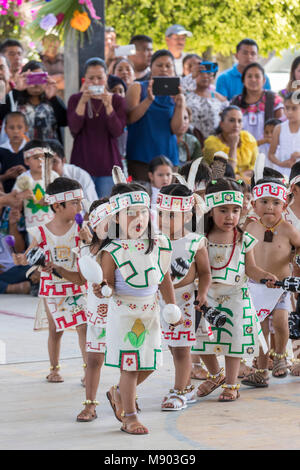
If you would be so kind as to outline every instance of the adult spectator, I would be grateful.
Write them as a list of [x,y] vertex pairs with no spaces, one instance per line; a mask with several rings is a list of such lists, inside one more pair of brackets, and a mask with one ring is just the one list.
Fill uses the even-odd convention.
[[221,114],[221,120],[219,126],[216,130],[216,135],[212,135],[205,140],[204,145],[203,153],[205,160],[209,165],[212,162],[214,155],[217,151],[223,151],[229,156],[228,161],[237,176],[241,177],[248,182],[252,176],[255,162],[258,152],[257,144],[255,138],[248,132],[242,129],[242,113],[239,107],[231,105],[224,109]]
[[105,26],[105,52],[104,50],[105,56],[105,61],[107,65],[108,66],[109,66],[111,61],[115,58],[114,51],[114,50],[116,46],[116,32],[114,28],[110,26]]
[[27,84],[27,76],[32,72],[45,72],[44,65],[40,62],[34,61],[30,61],[22,67],[22,72],[17,80],[16,89],[12,90],[6,97],[6,104],[0,104],[0,119],[3,119],[10,111],[20,111],[25,115],[28,125],[28,129],[27,134],[30,139],[38,139],[43,140],[46,138],[54,138],[62,141],[61,131],[60,128],[67,125],[66,107],[61,99],[56,96],[57,91],[56,82],[48,75],[46,84],[35,84],[33,85]]
[[213,75],[212,73],[206,71],[205,66],[197,66],[195,81],[196,89],[186,94],[186,103],[192,112],[192,120],[191,122],[194,128],[194,132],[202,145],[203,145],[204,140],[210,136],[218,126],[220,119],[220,112],[228,105],[228,101],[221,95],[210,88]]
[[276,118],[278,119],[283,117],[284,113],[283,108],[283,102],[281,97],[275,93],[269,90],[264,90],[265,78],[264,68],[259,63],[253,63],[246,66],[242,74],[243,90],[242,94],[238,95],[231,100],[231,104],[238,106],[241,110],[243,115],[243,129],[251,133],[257,141],[257,146],[261,145],[264,134],[264,125],[269,119]]
[[52,150],[54,154],[52,160],[52,169],[61,177],[66,177],[78,181],[81,185],[83,190],[84,198],[90,203],[91,203],[98,198],[94,183],[91,176],[86,171],[79,167],[75,165],[66,163],[66,159],[63,146],[61,145],[59,141],[51,139],[46,139],[45,142],[48,146]]
[[15,82],[20,71],[22,67],[23,62],[24,50],[22,44],[18,40],[12,39],[6,39],[0,46],[0,54],[3,54],[7,59],[10,71],[10,81]]
[[121,166],[121,157],[118,148],[117,138],[123,133],[126,123],[126,117],[125,100],[117,94],[111,94],[105,88],[103,93],[95,95],[90,86],[105,86],[107,81],[107,70],[105,62],[99,58],[95,57],[90,59],[85,63],[84,72],[85,81],[82,87],[82,91],[71,96],[68,103],[68,121],[70,130],[74,138],[72,153],[71,158],[71,162],[87,171],[93,178],[99,198],[105,196],[109,195],[113,182],[111,174],[114,165]]
[[153,43],[152,38],[146,35],[136,35],[131,38],[130,43],[135,45],[136,49],[136,54],[130,56],[130,60],[134,67],[135,79],[137,81],[145,81],[150,79],[150,75],[151,73],[150,69],[151,57],[153,53]]
[[285,89],[281,90],[280,93],[283,97],[289,93],[298,90],[300,87],[300,56],[297,56],[293,61],[291,67],[289,79],[288,83]]
[[113,64],[112,74],[120,78],[125,84],[127,88],[134,82],[135,76],[134,70],[133,66],[129,60],[125,58],[120,58]]
[[59,52],[60,45],[60,41],[58,37],[53,34],[49,34],[43,38],[42,43],[43,47],[43,51],[40,57],[43,64],[46,70],[51,77],[55,80],[57,87],[59,96],[63,99],[64,93],[64,55]]
[[[216,84],[216,91],[230,100],[236,95],[241,94],[243,89],[242,74],[246,66],[258,60],[258,53],[259,49],[257,43],[252,39],[246,38],[239,42],[236,48],[236,52],[235,56],[238,62],[233,67],[225,71],[218,76]],[[270,82],[266,75],[266,81],[263,89],[269,90],[271,89]]]
[[[135,179],[147,181],[148,177],[148,164],[156,155],[164,155],[168,157],[174,166],[178,166],[178,153],[176,133],[179,132],[184,122],[183,115],[185,108],[185,99],[181,92],[174,97],[166,96],[154,96],[152,90],[153,80],[141,82],[134,82],[127,92],[126,98],[128,111],[128,135],[127,148],[128,170],[129,174]],[[170,77],[175,75],[174,59],[171,53],[167,50],[158,50],[153,54],[150,65],[151,71],[151,77],[156,76],[163,76]]]
[[0,54],[0,104],[5,99],[5,95],[9,92],[11,87],[10,78],[10,73],[6,57],[5,56]]
[[166,30],[165,37],[166,44],[168,49],[172,54],[174,58],[176,75],[182,76],[183,72],[183,66],[182,62],[185,55],[184,50],[187,37],[192,37],[192,32],[188,31],[181,25],[176,24],[171,26]]

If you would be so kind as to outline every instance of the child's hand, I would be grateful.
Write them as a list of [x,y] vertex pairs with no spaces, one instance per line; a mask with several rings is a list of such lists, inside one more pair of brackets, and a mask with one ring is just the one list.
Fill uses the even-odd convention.
[[104,298],[104,297],[101,292],[102,288],[101,284],[99,284],[93,283],[92,286],[93,288],[93,292],[96,297],[100,298]]
[[33,200],[34,199],[34,195],[32,190],[31,189],[27,189],[27,190],[20,192],[18,192],[16,197],[20,202],[20,200],[31,199]]
[[200,310],[200,308],[204,305],[208,306],[207,300],[207,296],[203,294],[199,293],[198,294],[196,299],[196,303],[197,301],[198,303],[195,308],[198,310]]
[[86,244],[87,244],[91,243],[92,237],[92,235],[87,225],[83,225],[79,232],[80,239]]
[[267,278],[268,280],[268,281],[265,285],[269,288],[279,288],[279,286],[276,286],[274,285],[276,281],[280,281],[279,280],[276,276],[271,273],[266,272],[264,276],[266,280]]
[[17,253],[12,253],[12,257],[15,265],[18,266],[22,265],[23,266],[29,265],[28,264],[27,259],[25,254],[24,253],[20,253],[16,254]]
[[9,222],[10,226],[13,225],[17,224],[21,217],[21,212],[20,210],[16,208],[12,208],[9,213]]

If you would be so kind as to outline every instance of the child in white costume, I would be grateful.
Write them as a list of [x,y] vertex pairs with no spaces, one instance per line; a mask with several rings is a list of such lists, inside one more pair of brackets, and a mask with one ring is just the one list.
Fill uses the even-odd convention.
[[80,184],[67,178],[57,178],[54,182],[48,185],[46,199],[55,214],[53,220],[46,225],[32,228],[31,233],[33,241],[28,250],[38,246],[44,251],[46,259],[46,266],[42,268],[40,281],[39,296],[43,298],[49,324],[49,338],[48,345],[50,361],[50,373],[47,378],[49,382],[59,382],[64,381],[59,373],[59,357],[61,337],[65,329],[76,327],[79,338],[79,343],[85,364],[86,314],[86,307],[85,286],[79,286],[62,278],[57,277],[53,272],[52,263],[71,271],[78,271],[77,258],[73,250],[80,246],[79,227],[74,220],[75,214],[81,211],[81,202],[83,195]]
[[[186,408],[187,404],[195,402],[194,388],[191,384],[191,378],[192,360],[190,351],[195,341],[195,309],[194,305],[195,294],[198,290],[197,299],[201,306],[206,303],[206,296],[211,280],[210,270],[204,236],[196,232],[197,221],[204,213],[205,204],[201,197],[192,193],[193,184],[189,185],[183,178],[177,175],[182,184],[173,184],[161,189],[158,195],[157,204],[160,226],[162,232],[170,237],[172,246],[172,258],[170,272],[174,287],[176,300],[176,305],[180,308],[184,321],[175,328],[162,318],[162,331],[164,339],[172,354],[175,368],[175,376],[174,387],[163,400],[161,407],[163,411],[176,411]],[[198,168],[199,161],[194,164]],[[196,278],[198,278],[198,289],[196,283]]]
[[[175,310],[175,299],[171,281],[168,272],[171,256],[171,244],[167,237],[160,235],[152,237],[152,231],[151,220],[149,216],[150,199],[148,194],[141,185],[121,183],[114,186],[110,203],[115,214],[115,224],[111,224],[110,230],[115,226],[116,230],[102,247],[101,254],[101,266],[103,270],[103,276],[114,291],[109,306],[109,315],[107,321],[107,350],[105,360],[106,365],[119,368],[121,373],[119,388],[120,392],[119,400],[122,404],[124,411],[122,418],[123,424],[120,430],[132,434],[147,434],[149,430],[138,421],[136,407],[136,386],[146,379],[155,369],[159,368],[162,362],[160,321],[157,294],[158,286],[167,304],[172,304]],[[111,404],[115,406],[116,397],[112,397]]]
[[[96,399],[100,378],[100,374],[104,361],[104,357],[106,349],[106,323],[108,310],[109,298],[104,297],[100,299],[96,297],[93,291],[93,284],[90,280],[87,284],[87,309],[86,357],[87,355],[85,385],[86,400],[82,403],[86,406],[77,417],[77,421],[82,422],[90,422],[97,418],[96,407],[99,403]],[[79,257],[88,256],[96,262],[102,242],[107,237],[108,222],[111,215],[111,209],[108,198],[103,198],[100,200],[94,201],[90,208],[89,223],[93,231],[93,238],[90,233],[90,244],[80,247]],[[51,266],[65,278],[78,285],[84,285],[86,280],[79,267],[79,272],[68,271],[55,265]],[[84,239],[88,242],[87,235]]]
[[[218,401],[235,401],[239,396],[237,381],[241,357],[253,356],[258,349],[258,338],[263,342],[263,338],[247,284],[248,276],[259,281],[262,278],[277,280],[273,275],[262,270],[255,265],[252,250],[257,241],[250,235],[237,228],[243,203],[243,195],[240,185],[234,180],[230,178],[224,179],[220,178],[211,182],[207,187],[205,199],[210,211],[205,217],[206,221],[205,233],[208,239],[208,252],[212,275],[212,284],[208,294],[208,304],[227,314],[226,324],[220,328],[211,327],[215,337],[210,342],[209,338],[196,337],[196,345],[191,349],[201,356],[209,372],[208,378],[198,389],[197,395],[201,397],[206,396],[222,384],[223,390]],[[225,358],[225,377],[218,363],[217,354],[223,354]]]

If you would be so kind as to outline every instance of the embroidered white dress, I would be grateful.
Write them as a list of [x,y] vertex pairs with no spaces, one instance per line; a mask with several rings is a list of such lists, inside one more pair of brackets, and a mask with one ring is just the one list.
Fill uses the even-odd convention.
[[164,236],[158,236],[154,241],[154,248],[151,253],[146,254],[149,242],[148,240],[114,240],[102,250],[109,252],[117,266],[115,288],[109,306],[109,312],[107,320],[106,338],[107,346],[105,364],[111,366],[130,371],[158,369],[162,363],[161,336],[159,309],[157,290],[165,275],[168,270],[171,259],[171,245],[169,239]]
[[[232,244],[226,245],[220,244],[216,244],[208,242],[208,250],[210,263],[212,267],[216,267],[223,268],[216,270],[212,269],[212,285],[209,291],[208,298],[209,305],[214,307],[226,314],[227,318],[224,326],[220,328],[211,327],[215,338],[210,340],[196,334],[196,342],[191,351],[198,354],[220,354],[232,357],[252,357],[258,353],[258,339],[265,350],[266,346],[260,326],[248,288],[248,279],[245,273],[245,254],[252,249],[258,241],[248,233],[244,232],[241,239],[234,247]],[[230,264],[226,265],[230,259]]]

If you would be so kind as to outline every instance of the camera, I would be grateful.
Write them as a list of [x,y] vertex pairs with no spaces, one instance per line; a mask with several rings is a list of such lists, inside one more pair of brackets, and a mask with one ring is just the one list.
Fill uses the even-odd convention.
[[89,90],[91,91],[93,95],[99,95],[103,94],[105,89],[104,85],[91,85],[90,87],[89,85]]
[[26,78],[26,84],[29,85],[38,85],[45,84],[47,83],[48,73],[46,72],[33,72],[29,74],[28,74]]

